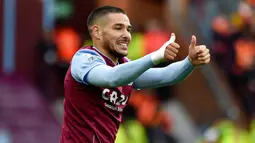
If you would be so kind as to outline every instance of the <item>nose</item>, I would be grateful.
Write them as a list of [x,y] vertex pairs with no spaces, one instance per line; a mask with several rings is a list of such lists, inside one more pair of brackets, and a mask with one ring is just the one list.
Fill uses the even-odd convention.
[[129,41],[131,40],[131,35],[129,31],[125,30],[125,31],[122,35],[121,37],[124,38]]

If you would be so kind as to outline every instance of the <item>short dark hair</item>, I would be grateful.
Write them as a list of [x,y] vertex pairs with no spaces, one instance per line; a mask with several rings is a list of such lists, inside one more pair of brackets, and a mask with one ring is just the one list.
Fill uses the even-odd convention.
[[89,15],[87,21],[87,26],[89,33],[91,33],[91,29],[90,28],[98,18],[102,18],[101,17],[106,15],[110,13],[118,13],[127,14],[122,9],[117,7],[111,6],[104,6],[97,8],[92,11]]

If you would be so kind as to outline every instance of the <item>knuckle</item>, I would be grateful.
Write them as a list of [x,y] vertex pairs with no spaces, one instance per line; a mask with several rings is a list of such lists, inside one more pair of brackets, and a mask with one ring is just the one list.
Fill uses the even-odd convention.
[[167,48],[168,49],[172,47],[171,45],[167,45],[166,49]]

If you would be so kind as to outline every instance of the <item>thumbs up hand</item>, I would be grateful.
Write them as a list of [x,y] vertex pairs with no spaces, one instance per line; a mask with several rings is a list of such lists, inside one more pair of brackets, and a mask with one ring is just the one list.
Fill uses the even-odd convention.
[[196,44],[197,40],[196,42],[196,37],[194,36],[192,36],[191,45],[190,43],[189,50],[189,59],[191,63],[195,66],[197,66],[207,64],[210,62],[210,56],[209,49],[204,45],[199,45],[197,46]]
[[176,42],[175,44],[175,41],[176,37],[174,33],[172,33],[171,36],[170,40],[163,44],[163,46],[161,46],[159,50],[158,50],[153,53],[152,52],[151,58],[154,64],[158,64],[162,62],[163,61],[169,61],[174,60],[177,55],[178,51],[180,47]]
[[178,53],[180,47],[179,44],[175,43],[175,33],[174,35],[172,32],[171,37],[169,41],[169,44],[168,42],[164,52],[164,56],[163,56],[165,61],[169,61],[174,60]]

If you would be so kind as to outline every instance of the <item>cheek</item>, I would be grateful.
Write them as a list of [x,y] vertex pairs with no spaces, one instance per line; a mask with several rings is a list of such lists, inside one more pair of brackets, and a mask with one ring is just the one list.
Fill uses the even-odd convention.
[[115,40],[119,38],[122,34],[120,31],[115,30],[111,30],[108,32],[109,38],[110,36],[112,40]]
[[104,39],[104,40],[109,42],[110,41],[115,41],[116,40],[116,36],[113,34],[108,33],[103,35]]
[[115,49],[113,48],[117,46],[115,46],[116,44],[115,40],[110,36],[112,35],[106,34],[103,36],[103,41],[104,45],[108,45],[106,46],[110,48],[111,49]]

